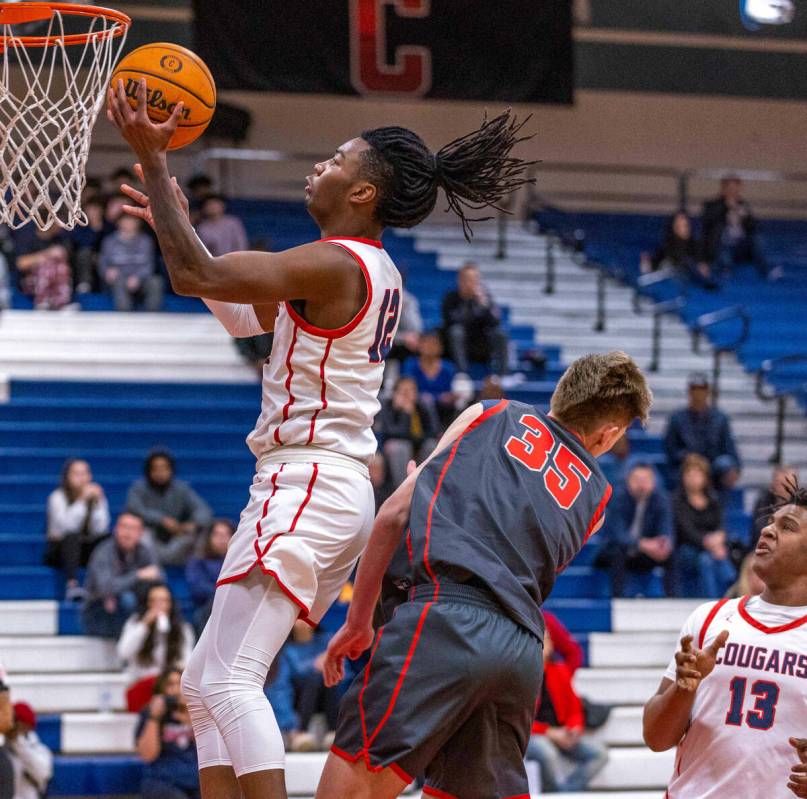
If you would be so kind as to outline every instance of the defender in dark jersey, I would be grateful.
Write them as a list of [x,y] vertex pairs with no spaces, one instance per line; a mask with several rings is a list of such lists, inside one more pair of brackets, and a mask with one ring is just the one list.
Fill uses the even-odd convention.
[[343,674],[344,657],[357,658],[372,642],[371,618],[383,577],[404,534],[408,568],[389,577],[408,590],[409,600],[398,606],[389,622],[378,630],[367,667],[354,681],[343,701],[335,743],[320,784],[316,799],[384,799],[398,796],[417,774],[426,773],[425,795],[463,799],[529,799],[523,760],[541,680],[543,623],[540,609],[559,574],[600,526],[611,490],[595,459],[610,449],[634,419],[646,420],[652,396],[639,369],[627,355],[617,352],[581,358],[566,371],[553,396],[549,416],[529,405],[505,401],[474,405],[451,426],[433,456],[409,477],[381,509],[358,574],[348,620],[330,644],[325,670],[326,682],[333,685]]

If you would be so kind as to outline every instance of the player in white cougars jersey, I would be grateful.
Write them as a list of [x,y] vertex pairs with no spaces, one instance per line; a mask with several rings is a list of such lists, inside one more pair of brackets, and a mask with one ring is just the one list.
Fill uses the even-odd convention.
[[807,490],[792,485],[789,498],[783,499],[761,534],[754,556],[753,569],[766,586],[761,595],[706,603],[692,612],[681,632],[681,648],[671,662],[657,694],[645,706],[644,723],[645,742],[654,750],[661,751],[678,745],[674,769],[667,791],[667,799],[787,799],[789,772],[797,756],[789,739],[804,732],[807,716]]
[[524,162],[509,156],[521,126],[508,111],[434,154],[414,132],[394,126],[370,130],[342,145],[308,177],[305,191],[308,210],[320,228],[321,240],[279,253],[249,252],[210,257],[188,221],[186,202],[166,167],[166,151],[182,105],[166,124],[151,123],[145,111],[146,85],[140,82],[137,111],[130,109],[121,84],[108,95],[108,115],[138,155],[147,194],[125,187],[135,204],[126,210],[147,220],[155,228],[174,290],[203,298],[233,336],[275,330],[273,349],[263,376],[263,409],[249,444],[258,461],[250,496],[227,555],[209,621],[184,674],[183,688],[195,731],[203,799],[285,799],[283,741],[263,688],[270,667],[298,617],[316,625],[337,595],[366,544],[375,511],[366,463],[376,449],[371,427],[376,412],[384,362],[397,327],[401,295],[400,276],[379,241],[385,226],[414,227],[433,211],[440,188],[469,233],[464,208],[495,204],[523,183]]

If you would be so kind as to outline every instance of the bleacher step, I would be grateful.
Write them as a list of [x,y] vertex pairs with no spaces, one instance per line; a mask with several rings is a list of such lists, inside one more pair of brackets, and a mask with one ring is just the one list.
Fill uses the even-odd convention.
[[122,710],[125,706],[125,690],[127,683],[127,676],[121,673],[91,673],[26,674],[10,674],[10,680],[13,687],[15,701],[26,701],[41,713],[59,713],[71,711],[95,711],[107,705],[111,710]]
[[58,603],[50,600],[37,600],[35,601],[0,601],[0,632],[5,636],[49,636],[56,635],[58,631]]
[[664,668],[582,668],[577,670],[574,679],[576,691],[582,696],[586,696],[599,702],[617,705],[643,705],[656,693],[664,672]]
[[589,664],[592,668],[609,667],[644,667],[665,668],[676,649],[677,639],[676,632],[669,631],[660,633],[646,632],[617,632],[608,634],[598,633],[590,633],[588,640]]
[[12,637],[6,636],[0,637],[0,649],[3,664],[10,673],[41,673],[88,672],[111,671],[119,669],[120,664],[116,654],[114,642],[89,637],[59,636],[46,637],[29,635]]

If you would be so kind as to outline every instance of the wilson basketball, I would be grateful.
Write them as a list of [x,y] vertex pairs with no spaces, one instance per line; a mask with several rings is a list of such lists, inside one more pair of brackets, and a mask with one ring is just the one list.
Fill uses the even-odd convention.
[[136,108],[138,84],[142,77],[146,78],[148,115],[154,122],[163,122],[169,118],[178,102],[184,102],[184,108],[175,134],[171,140],[169,149],[177,149],[185,146],[196,140],[204,131],[212,118],[216,104],[216,89],[214,80],[206,64],[191,51],[178,45],[167,43],[154,43],[139,47],[124,57],[117,65],[111,79],[111,86],[116,90],[118,79],[123,80],[124,88],[131,107]]

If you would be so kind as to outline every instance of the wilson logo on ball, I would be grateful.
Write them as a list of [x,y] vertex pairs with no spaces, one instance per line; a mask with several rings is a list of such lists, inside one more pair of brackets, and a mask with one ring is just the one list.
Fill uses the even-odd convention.
[[[172,114],[176,106],[176,102],[168,102],[165,98],[163,91],[159,89],[151,89],[147,87],[147,106],[157,111],[164,112],[168,115]],[[128,97],[136,100],[139,87],[139,81],[129,78],[126,83],[125,92]],[[182,120],[189,121],[191,114],[191,109],[186,106],[183,110],[182,115]]]
[[172,73],[177,73],[181,71],[183,67],[183,64],[181,60],[175,56],[171,55],[164,55],[160,61],[161,68]]

